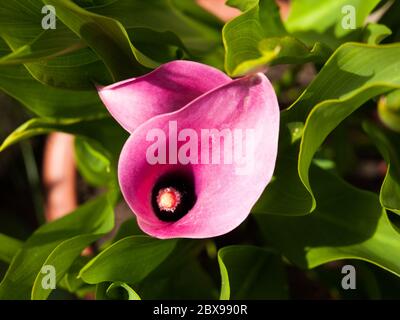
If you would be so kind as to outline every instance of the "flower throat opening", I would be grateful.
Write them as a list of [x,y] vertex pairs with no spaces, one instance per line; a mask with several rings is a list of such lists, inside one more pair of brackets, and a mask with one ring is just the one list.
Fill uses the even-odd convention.
[[156,215],[161,221],[172,222],[177,221],[187,214],[193,207],[197,199],[194,186],[194,177],[189,173],[178,171],[174,171],[161,176],[157,181],[153,188],[151,198],[151,204]]

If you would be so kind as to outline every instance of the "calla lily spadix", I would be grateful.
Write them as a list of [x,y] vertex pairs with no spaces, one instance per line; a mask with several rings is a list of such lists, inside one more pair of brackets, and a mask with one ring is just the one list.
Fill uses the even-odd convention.
[[264,74],[259,73],[233,80],[222,72],[209,66],[189,61],[174,61],[163,65],[146,75],[104,87],[98,88],[99,95],[112,116],[131,134],[120,154],[118,173],[121,190],[125,199],[135,215],[141,229],[149,235],[159,238],[207,238],[224,234],[232,230],[244,221],[271,178],[274,170],[277,152],[279,124],[279,107],[273,87]]

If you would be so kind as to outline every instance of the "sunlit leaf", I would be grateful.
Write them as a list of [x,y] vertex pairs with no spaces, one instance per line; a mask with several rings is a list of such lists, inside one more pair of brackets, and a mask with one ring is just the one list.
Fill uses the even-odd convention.
[[[89,120],[67,119],[34,118],[23,124],[7,137],[5,141],[3,141],[0,147],[0,151],[2,151],[8,147],[20,141],[37,135],[46,134],[54,131],[58,131],[72,134],[96,140],[104,148],[106,148],[109,153],[115,159],[127,137],[126,133],[115,121],[108,117],[102,117]],[[97,130],[100,126],[103,130]]]
[[311,178],[312,184],[318,204],[316,210],[310,215],[299,217],[288,217],[273,215],[255,215],[266,239],[282,252],[290,261],[303,268],[312,268],[327,262],[342,259],[361,259],[375,264],[400,276],[400,235],[393,227],[380,203],[378,198],[375,194],[357,189],[344,182],[333,174],[313,166]]
[[96,300],[141,300],[140,296],[127,284],[122,282],[115,282],[111,283],[105,282],[97,285],[96,294]]
[[[281,116],[281,123],[278,165],[273,182],[268,187],[256,207],[256,212],[275,213],[290,215],[297,215],[306,214],[314,210],[316,205],[308,174],[314,155],[329,134],[344,120],[353,112],[370,99],[385,92],[400,87],[400,74],[396,71],[400,66],[400,46],[396,44],[392,45],[372,46],[360,44],[345,44],[338,49],[325,65],[317,76],[300,97],[288,110],[283,112]],[[274,198],[273,194],[277,195],[280,190],[284,192]],[[276,190],[268,195],[270,189]],[[299,150],[298,142],[299,138],[301,143]],[[286,188],[288,184],[292,185],[290,189]],[[303,191],[300,183],[304,184]]]
[[159,240],[144,236],[131,236],[118,241],[104,250],[84,267],[80,272],[80,276],[85,282],[93,284],[108,281],[116,282],[117,281],[129,283],[136,283],[143,279],[152,271],[164,261],[174,248],[176,244],[177,240]]
[[[361,35],[360,29],[363,25],[367,17],[381,0],[327,0],[323,1],[305,0],[293,0],[288,18],[285,25],[289,31],[302,40],[310,44],[319,41],[335,48],[345,41],[357,41]],[[347,26],[348,19],[354,19],[354,29]]]
[[0,284],[0,297],[4,299],[45,299],[50,293],[52,289],[45,289],[41,284],[42,279],[47,274],[41,272],[43,266],[49,265],[54,267],[56,272],[56,281],[60,281],[72,263],[77,258],[84,248],[104,234],[112,229],[113,225],[113,211],[109,202],[108,196],[104,195],[95,200],[84,205],[72,213],[60,219],[42,226],[25,242],[22,248],[14,258],[8,270],[6,275]]
[[232,76],[240,76],[250,72],[259,71],[263,70],[267,65],[286,63],[304,63],[310,61],[322,62],[329,56],[330,51],[322,45],[318,43],[309,48],[303,43],[289,34],[286,30],[280,18],[278,7],[273,0],[262,0],[258,1],[235,1],[231,4],[247,10],[238,17],[228,22],[224,27],[223,32],[223,36],[226,53],[225,58],[225,68],[228,74]]
[[400,214],[400,150],[399,135],[379,129],[378,127],[369,122],[365,122],[363,126],[364,129],[377,147],[386,161],[388,168],[385,179],[382,185],[380,193],[380,200],[383,206],[389,210]]

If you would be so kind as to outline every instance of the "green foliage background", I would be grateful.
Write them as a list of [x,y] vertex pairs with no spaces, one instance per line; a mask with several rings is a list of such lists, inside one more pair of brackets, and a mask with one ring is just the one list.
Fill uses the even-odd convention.
[[[242,14],[225,24],[189,0],[1,0],[0,5],[0,89],[27,109],[31,119],[17,128],[3,142],[0,151],[31,137],[55,131],[67,132],[76,136],[75,149],[79,172],[90,185],[101,188],[105,192],[62,219],[41,226],[25,241],[17,240],[13,234],[0,234],[0,259],[9,266],[0,283],[0,299],[48,299],[52,292],[41,287],[41,266],[50,264],[56,266],[58,287],[81,298],[93,291],[98,299],[201,298],[240,299],[282,299],[293,297],[297,285],[294,276],[301,270],[302,276],[327,288],[330,297],[353,298],[340,288],[340,269],[331,267],[347,258],[359,271],[358,291],[354,298],[399,298],[400,254],[400,146],[399,142],[400,120],[400,5],[398,1],[362,0],[330,1],[293,0],[289,18],[282,22],[277,5],[271,0],[229,0],[228,4],[241,10]],[[83,249],[114,229],[114,208],[121,200],[116,175],[118,155],[127,135],[109,115],[99,99],[94,84],[106,84],[147,73],[161,64],[176,59],[194,60],[219,68],[234,77],[280,65],[289,65],[286,78],[274,82],[279,96],[291,89],[296,90],[290,106],[281,112],[281,127],[277,165],[273,179],[256,205],[249,219],[231,235],[209,240],[158,240],[142,235],[132,218],[122,225],[113,239],[102,244],[91,257],[79,256]],[[379,189],[366,191],[348,177],[358,166],[357,153],[360,148],[368,149],[386,162],[388,169]],[[306,89],[295,88],[293,79],[302,67],[311,63],[318,72]],[[57,13],[57,29],[43,30],[41,9],[44,5],[54,5]],[[343,4],[356,7],[356,30],[346,30],[341,27]],[[371,11],[391,5],[378,22],[366,22]],[[385,126],[374,117],[380,96],[380,116]],[[350,139],[354,132],[363,137],[360,143]]]

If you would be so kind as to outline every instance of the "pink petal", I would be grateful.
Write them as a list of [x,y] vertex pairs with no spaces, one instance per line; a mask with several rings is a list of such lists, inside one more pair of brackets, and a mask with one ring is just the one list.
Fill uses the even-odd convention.
[[170,62],[161,66],[152,72],[141,77],[127,80],[108,86],[98,88],[99,94],[101,99],[111,114],[127,131],[132,133],[140,124],[157,115],[174,111],[179,109],[187,104],[191,101],[204,93],[221,85],[231,81],[231,79],[222,72],[209,66],[190,61],[179,60]]
[[[144,232],[159,238],[203,238],[212,237],[227,233],[238,226],[244,220],[270,180],[274,169],[277,151],[279,124],[279,109],[276,96],[271,84],[262,73],[229,82],[201,96],[183,108],[175,112],[154,117],[139,127],[129,138],[122,151],[119,164],[119,179],[122,192],[130,207],[136,215],[140,226]],[[200,129],[231,129],[254,129],[254,166],[244,175],[238,174],[239,164],[191,164],[187,165],[175,164],[149,164],[146,158],[146,151],[155,141],[146,141],[147,132],[155,128],[161,128],[167,135],[170,121],[176,121],[178,129],[190,128],[195,130],[200,138]],[[159,177],[176,169],[190,171],[193,176],[197,199],[196,203],[188,213],[176,222],[164,222],[157,217],[151,205],[152,189]],[[215,145],[211,145],[210,154],[216,150]],[[179,142],[178,147],[185,143]],[[200,142],[196,145],[200,148]]]

